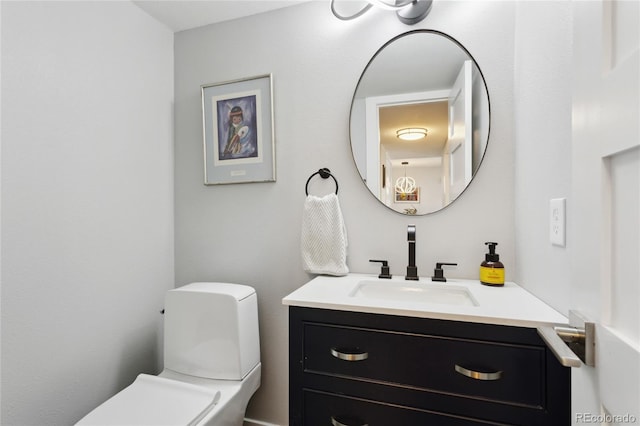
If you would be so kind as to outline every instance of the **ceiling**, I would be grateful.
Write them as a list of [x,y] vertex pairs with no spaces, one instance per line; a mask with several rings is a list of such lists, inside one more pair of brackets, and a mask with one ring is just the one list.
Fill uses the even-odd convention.
[[313,0],[191,0],[133,0],[134,4],[159,21],[166,25],[175,32],[182,31],[215,23],[226,21],[262,13],[281,8],[293,6]]

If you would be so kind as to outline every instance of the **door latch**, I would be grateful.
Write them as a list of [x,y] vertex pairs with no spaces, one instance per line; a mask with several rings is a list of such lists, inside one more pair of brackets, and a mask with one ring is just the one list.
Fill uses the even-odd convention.
[[580,367],[583,363],[588,366],[595,366],[595,323],[589,321],[580,313],[576,311],[569,311],[569,326],[554,326],[538,327],[539,334],[563,366],[572,367]]

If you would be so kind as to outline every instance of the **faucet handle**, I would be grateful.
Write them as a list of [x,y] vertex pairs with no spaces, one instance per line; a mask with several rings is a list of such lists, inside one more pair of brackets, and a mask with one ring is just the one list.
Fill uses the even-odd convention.
[[386,260],[368,260],[371,262],[377,262],[382,263],[380,276],[379,274],[378,278],[389,279],[393,277],[390,273],[390,269],[388,265],[388,261]]
[[431,277],[432,281],[445,282],[448,280],[444,277],[444,272],[442,268],[442,266],[457,266],[457,263],[436,262],[436,267],[434,270],[434,276]]

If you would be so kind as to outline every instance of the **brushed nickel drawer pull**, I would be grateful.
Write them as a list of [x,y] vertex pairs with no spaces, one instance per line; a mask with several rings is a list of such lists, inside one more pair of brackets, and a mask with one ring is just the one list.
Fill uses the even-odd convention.
[[456,364],[455,367],[455,371],[467,377],[478,380],[490,381],[497,380],[501,379],[502,371],[490,372],[481,372],[470,370],[461,366]]
[[368,352],[363,352],[356,348],[352,350],[346,349],[330,348],[331,355],[339,359],[347,361],[360,361],[368,359]]
[[[352,418],[346,419],[342,419],[338,420],[339,417],[335,416],[331,416],[331,422],[332,426],[368,426],[368,424],[361,421],[362,420]],[[349,421],[349,423],[342,423],[346,421]]]

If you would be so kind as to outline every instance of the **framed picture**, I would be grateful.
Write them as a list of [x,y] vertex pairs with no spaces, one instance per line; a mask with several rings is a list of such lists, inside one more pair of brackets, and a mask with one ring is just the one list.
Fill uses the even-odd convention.
[[413,192],[407,193],[403,193],[395,190],[395,203],[420,203],[420,188],[418,187]]
[[275,181],[275,152],[271,74],[256,77],[201,86],[203,121],[204,159],[204,184],[209,185]]

